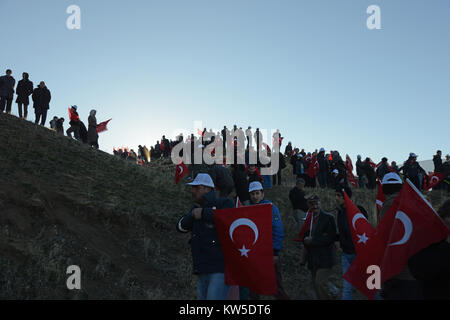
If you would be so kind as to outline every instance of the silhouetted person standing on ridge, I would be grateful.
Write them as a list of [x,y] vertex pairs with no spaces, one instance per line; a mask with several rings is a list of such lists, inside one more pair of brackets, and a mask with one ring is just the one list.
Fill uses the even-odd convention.
[[75,137],[75,139],[80,140],[80,121],[79,116],[77,112],[77,105],[73,105],[69,111],[69,116],[70,120],[69,125],[70,123],[70,127],[66,132],[67,136],[72,137],[71,133],[73,132]]
[[11,115],[11,107],[14,93],[15,79],[11,76],[12,72],[9,68],[7,71],[6,69],[6,75],[0,77],[0,112],[4,112],[5,110],[5,105],[6,107],[6,112]]
[[87,134],[88,142],[89,145],[94,147],[99,150],[98,140],[97,125],[96,114],[96,110],[91,110],[88,119],[88,130]]
[[[17,95],[16,102],[18,105],[18,110],[19,116],[22,120],[22,118],[26,120],[27,119],[29,102],[29,97],[33,92],[33,82],[29,80],[29,76],[28,73],[24,72],[22,76],[23,76],[23,79],[19,81],[16,90]],[[22,104],[23,106],[23,114],[22,111]]]
[[35,124],[38,124],[41,119],[41,125],[45,127],[46,116],[47,118],[47,112],[49,108],[49,104],[51,99],[51,94],[46,86],[44,81],[41,81],[38,87],[33,91],[32,98],[34,103],[33,106],[35,110]]

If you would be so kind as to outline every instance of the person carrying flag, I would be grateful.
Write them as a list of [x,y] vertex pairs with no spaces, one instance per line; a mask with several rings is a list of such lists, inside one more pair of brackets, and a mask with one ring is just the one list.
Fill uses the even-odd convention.
[[187,184],[192,187],[191,192],[194,204],[190,211],[179,219],[176,227],[179,232],[186,233],[191,232],[191,237],[190,242],[193,261],[193,273],[197,275],[197,296],[198,300],[226,300],[229,290],[229,286],[225,284],[225,278],[224,273],[225,269],[224,262],[224,257],[214,222],[213,211],[217,209],[234,208],[234,204],[232,200],[227,198],[217,198],[215,193],[213,180],[207,173],[200,173],[196,176],[195,180]]
[[72,137],[72,132],[74,133],[75,139],[80,140],[80,120],[79,116],[77,112],[77,105],[73,105],[69,110],[69,116],[70,120],[69,125],[70,123],[70,128],[67,129],[66,133],[71,139]]
[[[263,186],[260,181],[255,181],[250,183],[249,187],[250,201],[250,205],[272,204],[272,230],[273,248],[274,262],[277,286],[277,293],[273,296],[277,299],[282,300],[288,300],[290,299],[283,287],[282,281],[281,266],[279,255],[282,248],[282,244],[284,237],[284,230],[282,225],[281,216],[278,207],[270,201],[265,199]],[[259,299],[259,296],[251,292],[249,293],[250,299],[255,300]]]
[[308,268],[311,272],[313,285],[317,299],[322,300],[332,300],[331,288],[329,281],[332,274],[332,269],[336,262],[336,251],[334,244],[336,237],[336,223],[333,215],[325,212],[320,208],[320,203],[318,195],[313,195],[308,198],[308,203],[309,209],[312,213],[312,217],[309,228],[305,233],[302,240],[306,249],[306,259],[308,264]]
[[[339,239],[340,246],[342,250],[341,260],[342,264],[342,274],[344,275],[354,260],[356,256],[356,252],[352,237],[350,226],[348,221],[348,217],[345,198],[344,197],[344,191],[341,189],[336,189],[335,197],[337,206],[337,226],[339,231],[337,239]],[[342,294],[342,300],[352,300],[353,294],[353,286],[347,281],[343,277]],[[368,216],[366,210],[362,206],[358,206],[358,208],[367,220]],[[348,190],[344,190],[349,196]]]
[[[409,299],[416,299],[421,298],[421,288],[420,284],[412,275],[407,266],[402,272],[385,282],[382,286],[380,293],[381,297],[386,300]],[[385,201],[384,201],[379,213],[378,220],[380,222],[391,206],[402,188],[403,183],[399,175],[393,172],[391,172],[384,175],[382,182],[382,190],[386,197]]]
[[[430,299],[437,300],[450,299],[450,235],[445,240],[433,244],[413,255],[408,261],[408,267],[415,278],[421,281],[423,289],[423,295],[424,299]],[[446,200],[437,212],[449,230],[450,228],[450,199]]]

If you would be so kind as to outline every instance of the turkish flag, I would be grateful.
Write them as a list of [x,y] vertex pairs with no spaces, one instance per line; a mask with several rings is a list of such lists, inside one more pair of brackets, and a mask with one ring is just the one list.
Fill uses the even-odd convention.
[[433,173],[429,173],[429,175],[425,177],[424,182],[424,189],[427,190],[431,189],[438,185],[443,179],[444,178],[443,173],[439,173],[431,172]]
[[378,188],[377,192],[376,203],[377,213],[379,213],[384,202],[386,198],[385,194],[383,193],[381,181],[377,180],[378,185],[377,190]]
[[109,129],[107,129],[107,124],[113,119],[110,119],[97,125],[96,130],[97,133],[100,133]]
[[412,183],[407,178],[407,181],[378,226],[376,235],[384,245],[385,249],[384,255],[380,265],[382,274],[382,283],[396,275],[406,267],[408,259],[413,255],[432,244],[447,238],[450,232],[439,216],[428,202]]
[[179,184],[178,183],[183,177],[189,173],[189,171],[188,169],[182,161],[181,163],[177,165],[175,175],[175,184]]
[[314,179],[316,177],[319,170],[319,164],[316,156],[313,156],[311,159],[310,163],[306,172],[306,174],[310,177]]
[[366,217],[362,214],[358,208],[351,200],[344,191],[344,196],[345,202],[348,221],[350,228],[353,242],[357,255],[366,253],[367,241],[374,236],[375,229],[369,222]]
[[273,255],[272,222],[272,204],[263,204],[238,208],[214,210],[214,221],[221,245],[225,260],[225,281],[227,285],[234,285],[245,286],[251,291],[257,294],[268,295],[274,295],[277,291],[277,287]]
[[379,266],[381,273],[381,284],[404,270],[410,257],[432,244],[443,240],[448,237],[450,231],[432,207],[411,182],[408,178],[398,195],[378,225],[372,240],[368,242],[365,253],[357,256],[345,275],[344,278],[369,298],[374,299],[377,289],[369,289],[366,282],[368,278],[367,267],[371,265]]

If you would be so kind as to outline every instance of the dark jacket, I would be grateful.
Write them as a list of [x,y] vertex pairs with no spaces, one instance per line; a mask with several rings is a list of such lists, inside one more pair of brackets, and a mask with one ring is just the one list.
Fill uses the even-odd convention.
[[51,100],[51,94],[47,87],[42,88],[38,87],[36,88],[35,88],[32,95],[32,99],[34,103],[33,106],[36,109],[49,109],[49,104]]
[[[336,258],[336,250],[334,246],[334,242],[336,237],[336,225],[334,216],[321,210],[317,219],[313,225],[312,232],[312,243],[308,245],[304,244],[307,250],[308,269],[313,270],[317,270],[323,268],[332,268],[337,263]],[[309,236],[309,227],[304,236]]]
[[360,177],[366,174],[365,173],[363,166],[363,162],[359,158],[356,162],[356,172],[358,177]]
[[191,231],[191,237],[189,241],[191,248],[193,260],[193,274],[212,273],[224,273],[224,259],[218,236],[215,228],[213,214],[213,206],[217,209],[232,208],[234,207],[233,201],[227,198],[216,198],[216,194],[214,190],[205,195],[205,201],[203,205],[202,220],[195,220],[192,214],[192,210],[199,206],[194,206],[187,214],[180,218],[177,224],[177,231],[185,233]]
[[16,103],[21,103],[27,105],[29,105],[29,97],[33,92],[33,83],[32,81],[23,79],[19,81],[17,86],[16,91],[17,96]]
[[294,210],[299,209],[305,212],[307,212],[309,208],[308,207],[305,197],[305,191],[301,190],[296,187],[290,190],[289,197]]
[[236,165],[234,169],[233,170],[233,179],[236,190],[236,193],[242,203],[245,201],[250,200],[249,193],[249,184],[247,178],[247,174],[245,171],[245,167],[242,165]]
[[328,161],[325,156],[325,154],[322,150],[321,152],[319,152],[317,156],[317,160],[319,164],[319,172],[324,172],[328,173],[329,171],[329,165]]
[[376,172],[378,179],[382,180],[385,174],[391,172],[387,163],[388,162],[382,162],[378,168],[377,168]]
[[437,155],[436,154],[433,158],[434,168],[434,172],[443,172],[443,163],[441,157]]
[[97,128],[97,121],[95,116],[89,116],[88,119],[88,128],[87,137],[88,143],[96,143],[98,140],[98,134],[96,130]]
[[424,299],[450,299],[450,244],[446,241],[441,241],[441,242],[433,244],[414,255],[408,260],[408,267],[414,277],[422,283]]
[[12,100],[14,93],[15,80],[12,76],[6,75],[0,77],[0,97],[5,97]]
[[284,230],[282,225],[281,216],[278,207],[270,201],[265,199],[258,204],[272,204],[272,230],[273,248],[274,256],[278,256],[282,248],[282,244],[284,237]]
[[209,168],[208,172],[216,186],[219,190],[228,190],[233,188],[234,187],[234,183],[232,175],[229,169],[221,165],[214,164],[214,165]]
[[339,238],[340,245],[343,251],[344,252],[348,254],[354,254],[356,253],[355,248],[353,243],[351,230],[348,221],[347,213],[345,208],[338,207],[337,210],[337,224],[339,232],[338,238]]

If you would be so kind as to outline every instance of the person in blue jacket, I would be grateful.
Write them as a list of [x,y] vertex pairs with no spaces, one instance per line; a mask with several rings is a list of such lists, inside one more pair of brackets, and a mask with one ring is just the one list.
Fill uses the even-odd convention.
[[194,180],[188,184],[192,187],[191,191],[194,204],[190,211],[179,219],[177,226],[178,231],[184,233],[191,232],[191,237],[189,241],[191,247],[193,262],[193,273],[198,275],[197,282],[197,296],[198,300],[226,300],[230,287],[225,284],[225,280],[224,273],[225,269],[224,258],[222,250],[214,223],[213,213],[214,209],[234,208],[234,204],[232,200],[227,198],[217,198],[215,193],[213,180],[209,174],[203,173],[199,173]]
[[[251,205],[264,204],[272,204],[272,226],[273,246],[274,262],[277,284],[277,293],[273,296],[277,299],[283,299],[285,300],[290,299],[283,287],[282,282],[281,269],[281,265],[280,261],[279,254],[282,248],[282,244],[284,237],[284,232],[282,224],[280,212],[277,206],[268,200],[264,199],[264,191],[263,187],[261,183],[257,181],[251,182],[249,186],[250,200]],[[251,293],[249,295],[252,300],[258,299],[258,295]]]

